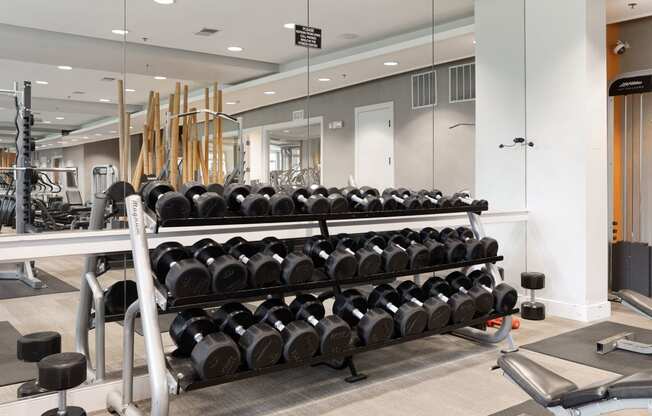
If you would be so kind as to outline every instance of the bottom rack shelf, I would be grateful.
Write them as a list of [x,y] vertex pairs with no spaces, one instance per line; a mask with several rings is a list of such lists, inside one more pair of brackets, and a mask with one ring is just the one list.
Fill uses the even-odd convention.
[[296,362],[284,362],[268,367],[256,370],[243,370],[232,375],[206,380],[200,380],[194,379],[194,374],[189,359],[174,357],[170,355],[166,356],[169,370],[177,380],[179,391],[190,391],[227,383],[257,376],[282,371],[288,369],[323,363],[332,360],[341,359],[362,353],[436,335],[446,334],[462,328],[483,325],[486,321],[516,314],[520,311],[515,309],[506,313],[494,313],[481,317],[476,318],[468,322],[448,326],[435,330],[393,339],[383,343],[363,346],[353,346],[349,349],[339,353],[316,356],[307,360]]

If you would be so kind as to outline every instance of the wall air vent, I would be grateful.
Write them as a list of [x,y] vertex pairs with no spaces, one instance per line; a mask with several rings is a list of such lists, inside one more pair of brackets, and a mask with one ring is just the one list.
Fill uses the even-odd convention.
[[450,103],[472,101],[476,99],[475,80],[475,63],[470,63],[468,64],[458,65],[449,67],[449,95]]
[[117,79],[113,77],[104,77],[100,80],[103,82],[113,82]]
[[437,105],[437,101],[436,70],[412,75],[412,108],[415,109],[428,108]]
[[292,120],[303,120],[304,118],[304,110],[297,110],[292,112]]
[[194,34],[197,36],[202,36],[206,37],[211,36],[219,32],[219,30],[218,29],[206,28],[202,28],[202,29]]

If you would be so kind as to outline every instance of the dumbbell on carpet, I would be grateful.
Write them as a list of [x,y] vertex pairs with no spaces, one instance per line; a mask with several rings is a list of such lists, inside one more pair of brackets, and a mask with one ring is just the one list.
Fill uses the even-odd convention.
[[238,347],[230,337],[220,331],[215,322],[201,309],[191,309],[180,312],[173,321],[170,327],[169,333],[176,346],[178,354],[189,357],[195,371],[201,379],[210,379],[235,373],[240,366],[241,356]]
[[316,267],[323,267],[326,271],[329,277],[337,280],[350,278],[354,276],[357,270],[358,265],[355,257],[345,251],[334,249],[330,242],[322,236],[313,236],[305,241],[304,248],[304,253],[311,257]]
[[489,274],[482,270],[476,269],[469,273],[468,277],[472,280],[474,284],[482,288],[493,295],[493,309],[499,313],[507,313],[515,308],[518,298],[518,293],[514,288],[505,283],[501,283],[494,286],[494,279]]
[[348,323],[350,327],[356,327],[356,333],[363,344],[370,345],[384,342],[392,338],[394,327],[393,320],[389,314],[381,309],[376,308],[368,309],[367,302],[359,291],[353,289],[349,289],[335,296],[335,301],[333,305],[333,313],[341,318]]
[[466,248],[466,254],[465,258],[468,260],[475,260],[485,258],[485,249],[481,242],[473,237],[471,237],[467,234],[460,236],[455,229],[447,227],[441,230],[439,234],[440,241],[445,242],[452,240],[458,240],[464,243]]
[[313,261],[309,257],[305,255],[293,252],[289,252],[287,245],[282,241],[274,237],[267,237],[262,240],[264,247],[264,253],[270,256],[280,264],[281,270],[281,279],[284,284],[291,285],[310,281],[312,278],[314,267]]
[[391,188],[386,188],[382,194],[383,198],[387,200],[392,199],[397,203],[399,208],[412,210],[419,209],[423,206],[416,196],[409,195],[399,194],[398,190]]
[[161,220],[180,219],[187,219],[191,213],[191,205],[189,201],[183,194],[174,191],[174,188],[169,183],[162,181],[152,181],[145,184],[142,189],[142,196],[145,204],[150,210],[154,211]]
[[430,265],[430,254],[425,246],[417,242],[412,242],[398,232],[390,232],[383,235],[387,240],[389,244],[393,244],[406,252],[409,258],[409,268],[414,270],[426,267]]
[[319,185],[312,185],[308,188],[312,195],[320,195],[324,197],[328,201],[329,205],[329,213],[340,213],[349,212],[349,206],[347,200],[338,192],[330,192],[326,187]]
[[420,307],[424,308],[428,316],[427,326],[428,330],[437,330],[447,325],[451,318],[451,308],[449,304],[437,298],[426,296],[422,289],[417,286],[413,281],[407,280],[399,284],[396,289],[403,302],[407,302],[412,303]]
[[448,304],[451,309],[451,323],[456,324],[466,322],[472,320],[476,312],[474,301],[468,296],[464,294],[455,292],[446,281],[434,276],[424,283],[422,288],[427,295],[438,299]]
[[405,270],[407,269],[410,260],[408,254],[395,245],[391,244],[387,244],[386,240],[382,237],[372,232],[368,232],[359,237],[357,242],[359,247],[364,247],[373,251],[381,255],[382,263],[382,269],[388,273],[393,273]]
[[253,192],[261,195],[269,201],[270,211],[271,215],[289,215],[295,212],[295,205],[291,197],[283,192],[277,192],[271,185],[255,185],[253,188]]
[[258,288],[276,285],[280,282],[281,268],[277,261],[270,256],[261,252],[252,244],[240,237],[233,237],[224,244],[225,249],[247,267],[249,288]]
[[151,254],[151,264],[158,281],[166,286],[171,295],[176,298],[190,297],[209,293],[211,288],[211,277],[206,266],[196,259],[192,257],[186,248],[179,243],[175,242],[166,242],[159,245]]
[[326,198],[319,194],[311,194],[308,189],[301,187],[293,188],[291,194],[294,201],[297,212],[308,214],[327,214],[330,209],[330,204]]
[[131,280],[122,280],[116,282],[104,291],[104,299],[105,313],[108,315],[117,315],[124,314],[129,305],[138,299],[137,283]]
[[191,215],[198,218],[223,217],[226,211],[226,202],[222,196],[213,192],[209,192],[203,184],[194,181],[183,184],[180,191],[191,203]]
[[[499,247],[497,240],[490,237],[484,237],[478,241],[480,241],[484,248],[486,257],[494,257],[498,255],[498,251]],[[465,227],[457,227],[456,231],[461,238],[471,239],[475,239],[475,235],[473,231],[469,228]]]
[[345,351],[350,346],[351,338],[351,330],[348,324],[341,318],[335,315],[325,316],[325,310],[323,305],[315,296],[308,294],[299,294],[289,305],[290,309],[297,320],[304,320],[314,327],[319,335],[319,351],[322,355],[338,353]]
[[220,244],[209,238],[205,238],[196,242],[191,246],[190,250],[194,258],[198,260],[206,266],[211,276],[211,288],[214,293],[226,293],[243,289],[247,286],[247,268],[239,261],[228,253]]
[[237,303],[230,303],[208,313],[215,322],[221,331],[232,337],[239,347],[247,367],[254,370],[273,365],[280,360],[283,348],[283,341],[279,333],[265,323],[255,323],[253,314],[244,305]]
[[423,245],[427,249],[429,256],[428,264],[435,265],[444,264],[446,261],[446,255],[447,255],[445,246],[440,242],[430,239],[423,239],[421,235],[417,232],[408,228],[401,229],[401,234],[413,245],[418,243]]
[[38,362],[38,375],[40,386],[48,391],[58,391],[58,408],[51,409],[43,413],[41,416],[86,416],[86,412],[81,407],[71,406],[67,406],[67,391],[84,383],[87,377],[87,364],[86,357],[82,354],[74,352],[66,352],[49,355]]
[[382,257],[374,251],[365,247],[356,248],[356,241],[346,234],[338,234],[337,236],[331,239],[335,246],[336,250],[343,250],[354,256],[357,261],[357,276],[363,277],[379,273],[382,265]]
[[[37,363],[49,355],[57,354],[61,352],[61,334],[51,331],[39,332],[24,335],[18,338],[16,351],[18,360],[29,363]],[[17,390],[17,397],[20,398],[46,393],[48,390],[40,386],[38,377],[36,379],[28,381],[20,385]]]
[[463,261],[466,257],[466,245],[457,239],[446,239],[442,240],[440,237],[440,233],[436,229],[429,227],[425,227],[419,233],[423,241],[431,240],[443,243],[446,251],[446,263],[451,264],[457,263]]
[[268,215],[270,208],[270,202],[263,195],[257,194],[252,194],[249,187],[245,184],[234,183],[227,186],[224,191],[224,195],[228,208],[232,211],[239,212],[245,216],[263,216]]
[[452,288],[460,293],[468,295],[474,302],[476,310],[476,315],[487,315],[493,308],[494,300],[492,294],[481,287],[474,284],[472,280],[463,273],[459,271],[453,271],[447,275],[445,280]]
[[257,322],[262,322],[266,323],[274,328],[280,333],[283,340],[283,350],[282,355],[286,362],[302,361],[313,357],[319,348],[319,336],[313,327],[303,320],[294,320],[294,316],[289,308],[281,299],[275,298],[269,298],[259,305],[254,313],[254,317]]
[[428,323],[428,317],[425,310],[421,307],[413,303],[405,303],[401,304],[399,295],[392,287],[386,284],[383,284],[375,287],[369,295],[367,302],[369,307],[383,309],[393,316],[396,331],[398,335],[403,336],[418,334],[424,331]]
[[359,189],[352,187],[345,187],[340,190],[342,196],[348,200],[349,206],[351,211],[371,212],[382,211],[383,209],[383,203],[372,193],[367,193],[363,194]]

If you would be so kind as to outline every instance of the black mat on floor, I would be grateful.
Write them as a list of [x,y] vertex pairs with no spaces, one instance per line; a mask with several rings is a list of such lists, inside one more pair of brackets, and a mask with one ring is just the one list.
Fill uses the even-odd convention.
[[602,322],[523,346],[522,348],[569,361],[623,375],[630,375],[652,367],[652,356],[638,354],[620,350],[616,350],[604,355],[596,354],[596,342],[623,332],[634,332],[637,341],[648,343],[652,343],[652,331],[641,328],[624,325],[612,322]]
[[70,285],[48,273],[42,270],[37,268],[37,272],[36,277],[43,281],[47,284],[47,288],[38,289],[34,289],[28,286],[24,283],[18,280],[0,280],[0,300],[52,294],[77,291],[78,289]]
[[[176,316],[176,314],[165,314],[163,315],[158,315],[160,333],[168,332],[169,329],[172,322]],[[135,330],[138,335],[143,336],[142,326],[140,318],[136,318],[135,326]],[[119,321],[118,324],[122,326],[124,321]]]
[[553,414],[537,403],[533,400],[529,400],[522,403],[493,414],[489,416],[549,416]]
[[0,386],[4,386],[19,383],[36,378],[37,374],[36,364],[30,363],[26,363],[19,361],[16,357],[16,348],[17,340],[21,335],[8,321],[0,321]]

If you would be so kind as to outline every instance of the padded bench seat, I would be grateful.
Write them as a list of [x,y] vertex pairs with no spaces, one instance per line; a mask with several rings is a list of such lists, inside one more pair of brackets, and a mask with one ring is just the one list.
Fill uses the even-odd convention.
[[566,409],[575,408],[609,399],[652,399],[652,370],[642,372],[627,376],[596,386],[580,389],[571,381],[551,371],[520,354],[512,353],[501,356],[496,363],[505,373],[509,377],[538,403],[545,407],[555,407],[560,406]]

